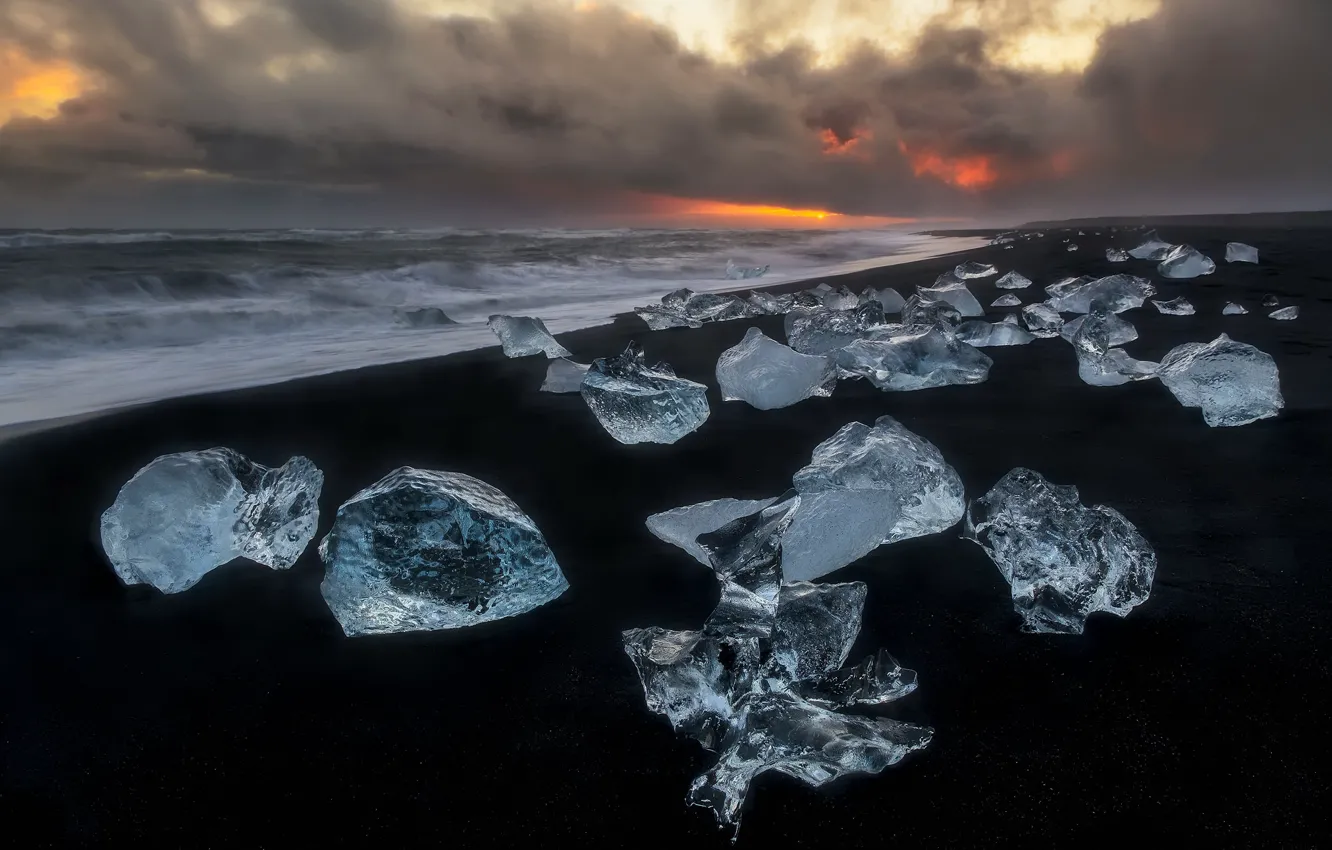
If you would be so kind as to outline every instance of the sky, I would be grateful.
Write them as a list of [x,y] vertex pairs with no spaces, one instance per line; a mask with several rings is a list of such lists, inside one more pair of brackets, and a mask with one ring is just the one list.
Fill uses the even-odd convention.
[[1327,57],[1332,9],[1327,0],[391,0],[0,0],[0,227],[727,226],[906,226],[926,222],[1001,224],[1060,217],[1332,208],[1332,62]]

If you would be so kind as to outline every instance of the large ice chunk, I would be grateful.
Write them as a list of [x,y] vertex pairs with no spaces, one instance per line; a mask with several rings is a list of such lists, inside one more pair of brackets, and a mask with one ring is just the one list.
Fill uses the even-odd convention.
[[1204,275],[1210,275],[1216,270],[1215,262],[1188,245],[1180,245],[1174,247],[1162,260],[1158,267],[1158,271],[1163,277],[1175,279],[1189,279]]
[[539,391],[555,393],[575,393],[580,391],[583,379],[590,367],[564,358],[559,358],[551,361],[547,371],[547,375]]
[[623,354],[614,358],[599,358],[593,362],[581,385],[582,397],[603,427],[614,439],[626,445],[648,442],[671,444],[699,428],[709,416],[706,386],[677,377],[668,364],[646,365],[643,352],[636,343],[630,343]]
[[1081,505],[1076,487],[1055,485],[1033,470],[1018,467],[1003,477],[990,492],[969,505],[963,536],[982,546],[1010,585],[1013,602],[1028,632],[1082,634],[1087,616],[1099,610],[1122,617],[1149,598],[1156,567],[1156,554],[1130,521],[1117,511],[1102,504],[1089,508]]
[[1170,315],[1194,315],[1196,311],[1192,304],[1182,296],[1166,301],[1153,299],[1152,304],[1157,308],[1160,313]]
[[697,542],[699,536],[716,530],[738,519],[750,516],[772,505],[776,498],[763,500],[719,499],[673,509],[649,516],[645,524],[652,534],[662,540],[680,547],[705,566],[711,565],[708,554]]
[[558,598],[569,586],[540,530],[516,504],[495,487],[464,474],[402,467],[357,494],[339,508],[333,527],[318,548],[327,570],[320,591],[347,636],[458,628],[522,614]]
[[976,384],[987,380],[992,361],[989,357],[961,340],[951,332],[936,326],[912,325],[885,329],[870,338],[856,340],[835,353],[837,368],[843,376],[865,378],[878,388],[887,391],[911,391],[958,384]]
[[1225,333],[1210,343],[1188,343],[1172,349],[1162,360],[1159,377],[1183,406],[1202,408],[1205,422],[1210,426],[1238,426],[1277,416],[1284,405],[1279,383],[1279,373],[1273,357],[1254,347],[1231,340]]
[[877,291],[875,298],[882,306],[883,312],[888,313],[896,313],[901,312],[905,304],[905,300],[897,290],[890,287]]
[[722,353],[716,366],[716,377],[725,401],[741,400],[758,409],[767,410],[786,407],[811,397],[825,397],[831,395],[837,380],[836,366],[828,355],[805,355],[769,338],[756,328],[750,327],[740,343]]
[[924,301],[944,302],[955,308],[962,317],[978,317],[984,315],[984,310],[979,302],[962,281],[938,283],[930,287],[917,287],[920,298]]
[[753,267],[739,266],[735,265],[732,261],[728,260],[724,276],[728,279],[751,279],[761,277],[769,271],[770,266],[766,265]]
[[1249,312],[1246,308],[1233,302],[1227,302],[1222,311],[1222,315],[1244,315]]
[[1005,321],[992,323],[981,320],[971,320],[961,324],[955,331],[955,336],[961,341],[974,347],[992,347],[1022,345],[1030,343],[1036,339],[1033,334],[1016,324]]
[[1299,306],[1290,306],[1273,311],[1269,314],[1269,318],[1288,321],[1298,318],[1300,310]]
[[1025,306],[1021,313],[1022,319],[1029,331],[1037,338],[1051,338],[1059,336],[1064,323],[1062,317],[1049,305],[1045,303],[1038,303]]
[[120,490],[113,504],[102,514],[100,526],[103,549],[118,577],[127,585],[148,584],[165,593],[177,593],[193,587],[206,573],[235,559],[243,557],[274,569],[289,569],[301,555],[316,531],[323,474],[309,459],[297,456],[278,468],[265,467],[226,447],[162,455],[137,472]]
[[902,321],[904,325],[921,326],[931,326],[950,331],[961,321],[961,315],[957,309],[947,302],[924,299],[918,295],[914,295],[905,302],[902,311]]
[[1131,258],[1129,253],[1123,250],[1110,247],[1105,250],[1106,260],[1113,263],[1127,262]]
[[972,261],[969,261],[956,266],[953,273],[959,280],[980,279],[992,276],[997,274],[997,270],[995,266],[990,264],[984,264]]
[[1253,263],[1255,264],[1259,262],[1259,257],[1257,248],[1243,243],[1231,242],[1226,245],[1225,260],[1230,263],[1238,262]]
[[1079,377],[1086,383],[1093,386],[1114,386],[1130,382],[1155,377],[1160,365],[1149,361],[1140,361],[1131,357],[1121,349],[1112,347],[1111,338],[1115,316],[1098,307],[1086,316],[1071,340],[1077,357]]
[[556,341],[539,318],[491,315],[487,324],[500,340],[505,356],[512,358],[544,354],[550,359],[568,357],[572,354]]
[[797,352],[808,355],[826,355],[836,351],[884,324],[882,307],[876,300],[852,310],[836,311],[823,311],[805,314],[789,313],[788,344]]
[[998,279],[995,284],[998,288],[1005,289],[1024,289],[1032,286],[1032,281],[1028,278],[1016,271],[1010,271]]
[[[1138,339],[1138,333],[1133,325],[1117,315],[1106,313],[1098,318],[1105,335],[1105,342],[1107,346],[1118,346]],[[1068,321],[1060,330],[1059,335],[1071,343],[1088,316],[1084,315]]]
[[1161,240],[1156,231],[1152,230],[1145,235],[1143,242],[1136,247],[1128,251],[1129,255],[1136,259],[1161,261],[1175,246],[1171,243]]
[[991,307],[1004,307],[1021,306],[1022,302],[1020,298],[1016,295],[1011,293],[1007,293],[992,302]]
[[1078,279],[1059,283],[1047,288],[1050,306],[1060,313],[1089,313],[1094,305],[1099,304],[1110,312],[1117,313],[1142,306],[1145,300],[1156,294],[1156,288],[1146,279],[1126,274],[1117,274],[1093,280]]

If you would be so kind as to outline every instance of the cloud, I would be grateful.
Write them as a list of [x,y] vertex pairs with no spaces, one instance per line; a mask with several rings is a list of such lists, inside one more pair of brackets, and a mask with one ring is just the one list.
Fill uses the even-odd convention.
[[[125,216],[135,213],[136,197],[174,198],[161,190],[161,173],[213,174],[210,215],[245,223],[259,184],[280,185],[284,198],[309,185],[312,198],[341,186],[375,195],[365,214],[464,215],[471,209],[520,218],[563,209],[630,208],[641,193],[834,210],[852,214],[1010,216],[1051,212],[1188,211],[1190,201],[1242,209],[1260,188],[1274,202],[1331,201],[1332,84],[1319,35],[1332,32],[1332,4],[1319,0],[1166,0],[1155,17],[1106,30],[1085,72],[1026,71],[995,62],[993,46],[1049,19],[1054,0],[968,0],[986,12],[984,30],[933,21],[905,52],[887,53],[868,43],[843,51],[834,64],[784,35],[802,4],[773,17],[774,5],[750,3],[740,23],[744,61],[726,62],[685,48],[673,30],[616,9],[527,6],[489,16],[430,17],[388,0],[274,0],[248,4],[249,14],[224,21],[202,0],[0,0],[0,31],[31,61],[70,63],[92,84],[49,117],[17,117],[0,131],[0,220],[21,218],[39,196],[46,214],[74,216],[94,192],[125,191]],[[827,131],[841,144],[855,139],[855,157],[828,154]],[[959,187],[961,173],[993,175]],[[169,209],[164,199],[142,207]]]

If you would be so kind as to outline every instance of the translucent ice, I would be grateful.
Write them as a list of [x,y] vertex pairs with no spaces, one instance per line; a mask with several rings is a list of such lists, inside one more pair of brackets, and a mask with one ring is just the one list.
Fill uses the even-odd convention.
[[1238,262],[1253,263],[1255,264],[1259,262],[1258,250],[1254,247],[1243,243],[1231,242],[1226,245],[1226,253],[1225,257],[1226,261],[1231,263]]
[[561,358],[551,361],[544,381],[539,391],[555,393],[574,393],[580,391],[583,378],[590,367],[570,360]]
[[1279,299],[1274,295],[1269,295],[1265,297],[1262,303],[1264,307],[1276,307],[1279,303]]
[[931,326],[946,330],[950,330],[962,320],[958,310],[946,302],[925,299],[918,295],[914,295],[903,304],[902,313],[902,322],[907,325],[920,326]]
[[1158,266],[1158,271],[1163,277],[1177,279],[1189,279],[1204,275],[1209,275],[1214,272],[1216,267],[1214,261],[1187,245],[1180,245],[1174,247],[1162,260]]
[[491,315],[487,324],[500,340],[505,356],[512,358],[543,354],[552,359],[571,356],[570,352],[558,343],[551,335],[540,318]]
[[967,344],[978,348],[983,347],[1010,346],[1027,344],[1037,339],[1034,335],[1018,325],[1008,322],[991,323],[983,320],[971,320],[961,324],[954,333],[957,338]]
[[1067,247],[1067,252],[1075,252],[1079,250],[1079,248],[1077,244],[1070,243]]
[[984,264],[970,261],[959,265],[954,269],[954,275],[959,279],[964,280],[985,278],[997,274],[997,268],[990,264]]
[[1023,275],[1015,271],[1010,271],[998,279],[995,284],[998,288],[1005,289],[1024,289],[1032,286],[1032,281]]
[[836,290],[825,294],[824,299],[824,307],[830,310],[850,310],[860,306],[861,302],[859,296],[843,286]]
[[716,377],[725,401],[741,400],[758,409],[767,410],[787,407],[807,398],[830,396],[836,384],[837,374],[835,365],[828,355],[805,355],[767,337],[756,328],[750,327],[740,343],[722,353],[716,366]]
[[767,265],[755,267],[749,267],[737,266],[733,262],[728,261],[725,273],[726,279],[750,279],[760,277],[768,272],[770,267]]
[[1029,331],[1037,338],[1051,338],[1059,336],[1064,323],[1062,317],[1051,307],[1043,302],[1024,307],[1021,313],[1022,319]]
[[140,470],[121,488],[112,506],[103,513],[100,526],[102,546],[117,576],[127,585],[148,584],[165,593],[181,592],[195,585],[206,573],[237,558],[246,558],[274,569],[290,569],[316,532],[319,514],[317,505],[324,474],[305,457],[294,457],[279,469],[258,465],[232,449],[220,448],[163,455]]
[[901,312],[905,304],[903,297],[894,289],[890,287],[877,292],[876,297],[885,313],[894,313]]
[[1243,315],[1249,312],[1246,308],[1233,302],[1228,302],[1224,307],[1222,311],[1222,315]]
[[1224,333],[1211,343],[1188,343],[1172,349],[1162,360],[1159,377],[1183,406],[1202,408],[1205,422],[1211,427],[1243,425],[1276,416],[1284,406],[1277,366],[1271,356],[1252,346],[1234,341]]
[[646,323],[652,331],[679,327],[698,328],[703,324],[696,320],[689,318],[682,313],[663,307],[649,306],[635,309],[636,315]]
[[1117,317],[1097,307],[1086,316],[1071,340],[1077,357],[1079,377],[1086,383],[1093,386],[1115,386],[1133,381],[1149,379],[1157,375],[1159,364],[1134,359],[1121,349],[1112,347],[1111,335],[1116,326]]
[[[1104,314],[1099,320],[1105,335],[1105,342],[1107,346],[1118,346],[1138,339],[1138,333],[1133,325],[1114,314]],[[1083,315],[1069,321],[1060,330],[1059,335],[1071,342],[1087,318]]]
[[1006,307],[1019,306],[1023,303],[1019,297],[1011,293],[1007,293],[992,302],[991,307]]
[[954,307],[962,317],[976,317],[984,315],[984,309],[975,297],[962,282],[938,284],[931,287],[917,287],[920,298],[925,301],[941,301]]
[[1143,242],[1127,252],[1133,258],[1143,260],[1153,260],[1160,261],[1176,246],[1161,239],[1154,230],[1146,234]]
[[1182,297],[1178,297],[1168,301],[1152,300],[1152,304],[1157,308],[1160,313],[1170,315],[1191,315],[1195,314],[1195,309],[1191,303],[1186,299]]
[[781,315],[787,313],[794,305],[794,297],[787,295],[780,296],[762,291],[755,291],[748,294],[747,301],[760,313],[767,315]]
[[1115,263],[1126,262],[1131,258],[1129,252],[1114,248],[1106,248],[1105,253],[1107,261]]
[[318,549],[327,569],[320,592],[347,636],[458,628],[521,614],[554,600],[569,586],[543,536],[529,517],[501,491],[468,475],[403,467],[357,494],[339,508],[333,527]]
[[1123,617],[1148,599],[1156,568],[1156,556],[1150,545],[1122,514],[1102,504],[1091,508],[1081,505],[1076,487],[1055,485],[1031,469],[1017,468],[1005,475],[990,492],[969,505],[963,536],[981,545],[1009,583],[1014,606],[1023,619],[1025,632],[1081,634],[1089,614],[1100,611]]
[[917,688],[917,677],[915,671],[903,668],[886,650],[880,650],[877,654],[869,656],[856,666],[839,669],[821,676],[806,678],[792,689],[809,702],[820,707],[834,709],[856,706],[879,706],[903,697]]
[[1273,311],[1269,314],[1269,318],[1288,321],[1298,318],[1300,310],[1299,306],[1290,306]]
[[795,351],[809,355],[820,355],[829,354],[862,337],[871,331],[884,325],[882,306],[876,301],[861,306],[854,310],[834,311],[822,311],[803,315],[789,314],[790,326],[788,333],[788,343]]
[[726,321],[755,315],[759,312],[747,302],[733,295],[718,293],[694,293],[688,298],[682,309],[684,315],[689,319],[701,322]]
[[1145,300],[1156,294],[1156,288],[1146,279],[1126,274],[1117,274],[1085,282],[1081,279],[1048,287],[1050,306],[1060,313],[1088,313],[1096,303],[1111,312],[1118,313],[1142,306]]
[[705,566],[710,565],[709,557],[702,547],[696,543],[699,536],[716,530],[735,520],[755,514],[774,503],[776,499],[758,500],[719,499],[673,509],[649,516],[645,523],[652,534],[662,540],[680,547]]
[[837,367],[844,376],[865,378],[878,388],[887,391],[911,391],[958,384],[976,384],[987,380],[992,361],[989,357],[961,340],[950,331],[936,326],[912,325],[884,331],[871,338],[855,340],[835,354]]
[[699,428],[709,416],[706,386],[677,377],[669,365],[646,366],[642,350],[632,342],[620,357],[595,359],[584,379],[581,388],[582,397],[606,431],[616,440],[626,445],[647,442],[671,444]]

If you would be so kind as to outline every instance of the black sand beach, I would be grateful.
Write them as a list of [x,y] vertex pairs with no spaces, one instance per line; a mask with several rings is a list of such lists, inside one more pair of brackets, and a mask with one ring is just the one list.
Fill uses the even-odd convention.
[[[950,532],[883,548],[830,578],[870,585],[856,659],[882,645],[920,674],[920,688],[889,713],[936,728],[934,744],[878,777],[855,777],[818,790],[770,773],[755,783],[738,841],[746,847],[1019,846],[1161,839],[1205,846],[1313,846],[1326,836],[1329,787],[1326,722],[1332,594],[1326,551],[1332,460],[1332,230],[1163,231],[1219,259],[1229,238],[1257,245],[1262,265],[1226,265],[1199,281],[1162,282],[1145,262],[1114,266],[1102,259],[1107,237],[1072,236],[1082,250],[1068,254],[1061,236],[969,255],[1033,277],[1024,304],[1061,276],[1126,271],[1152,276],[1164,299],[1185,294],[1199,310],[1195,317],[1160,316],[1151,305],[1124,315],[1142,334],[1127,350],[1155,360],[1176,344],[1229,334],[1276,357],[1288,406],[1280,418],[1234,429],[1211,429],[1154,381],[1104,389],[1081,384],[1070,347],[1060,339],[986,351],[996,361],[987,384],[893,394],[845,381],[833,396],[770,413],[719,400],[713,370],[718,355],[755,324],[782,340],[780,317],[650,333],[634,318],[560,337],[580,361],[621,351],[630,340],[712,389],[710,421],[674,446],[621,446],[604,433],[578,396],[538,393],[547,360],[505,360],[497,349],[154,404],[0,443],[0,826],[44,846],[545,846],[726,846],[708,811],[685,807],[688,785],[713,759],[648,710],[619,633],[633,626],[696,627],[717,601],[713,576],[643,527],[648,514],[709,498],[776,496],[819,443],[848,422],[889,414],[939,447],[976,497],[1014,466],[1028,466],[1124,513],[1156,548],[1160,563],[1151,599],[1124,620],[1097,614],[1079,638],[1020,634],[1004,581],[981,549]],[[97,519],[135,470],[162,453],[227,445],[269,465],[303,453],[325,471],[320,538],[343,500],[401,464],[465,472],[501,488],[538,522],[572,585],[562,599],[523,617],[457,632],[346,639],[322,602],[314,544],[289,574],[233,563],[175,597],[121,585],[102,558]],[[961,260],[955,256],[852,275],[839,282],[911,291]],[[1303,310],[1296,322],[1269,321],[1260,300],[1270,292]],[[971,287],[985,305],[998,297],[991,278]],[[1247,305],[1249,316],[1220,316],[1227,299]]]

